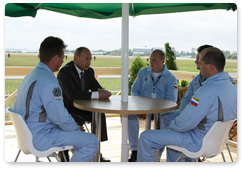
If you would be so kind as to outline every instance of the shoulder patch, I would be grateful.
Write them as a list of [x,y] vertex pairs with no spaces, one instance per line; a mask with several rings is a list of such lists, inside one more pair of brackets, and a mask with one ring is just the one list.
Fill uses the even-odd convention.
[[178,84],[176,83],[174,83],[174,88],[177,89],[178,89]]
[[193,96],[190,102],[190,104],[191,104],[195,107],[197,107],[200,101],[200,100]]
[[54,99],[60,100],[61,98],[62,100],[61,89],[57,87],[58,88],[54,88],[53,91]]
[[232,80],[229,81],[234,85],[235,85],[235,82]]

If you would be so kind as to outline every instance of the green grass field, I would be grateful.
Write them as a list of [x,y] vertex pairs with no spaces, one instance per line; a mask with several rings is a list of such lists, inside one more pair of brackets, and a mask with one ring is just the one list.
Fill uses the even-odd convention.
[[[22,53],[11,53],[9,59],[5,53],[5,66],[18,66],[31,67],[35,67],[39,60],[38,58],[38,54]],[[121,67],[121,57],[118,56],[96,55],[96,60],[93,59],[91,63],[91,67]],[[176,60],[176,61],[179,71],[198,72],[199,72],[195,67],[195,62],[194,64],[195,59],[181,59],[181,58]],[[236,73],[237,71],[237,60],[227,60],[225,70],[226,71],[230,73]],[[64,59],[64,61],[63,65],[64,65],[70,61],[73,60],[73,55],[68,55],[67,59]],[[131,66],[132,62],[135,58],[136,57],[129,57],[129,67]],[[141,57],[147,62],[148,57]]]

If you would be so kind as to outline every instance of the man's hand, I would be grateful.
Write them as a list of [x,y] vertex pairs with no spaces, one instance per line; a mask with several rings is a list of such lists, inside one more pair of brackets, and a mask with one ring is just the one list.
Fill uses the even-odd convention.
[[111,96],[111,92],[108,91],[104,89],[98,89],[99,97],[100,100],[107,99]]
[[79,126],[79,125],[76,121],[76,123],[80,128],[81,131],[85,132],[85,128],[83,126]]
[[80,126],[80,130],[84,132],[85,132],[85,130],[84,126]]

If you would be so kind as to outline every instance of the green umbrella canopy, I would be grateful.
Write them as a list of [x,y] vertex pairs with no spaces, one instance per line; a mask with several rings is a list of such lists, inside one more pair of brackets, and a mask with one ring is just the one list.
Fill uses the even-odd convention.
[[[35,17],[39,9],[42,9],[75,16],[80,17],[92,18],[101,19],[106,19],[120,17],[122,16],[122,3],[8,3],[5,7],[5,15],[8,16],[13,17],[30,16]],[[236,4],[232,3],[129,3],[129,16],[135,16],[151,14],[173,13],[178,12],[194,11],[205,10],[220,9],[231,10],[235,11],[237,8]]]

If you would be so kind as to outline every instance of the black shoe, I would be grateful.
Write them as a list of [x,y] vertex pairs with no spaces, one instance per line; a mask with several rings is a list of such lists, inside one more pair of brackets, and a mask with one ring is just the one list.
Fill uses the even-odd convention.
[[[65,162],[65,160],[62,152],[58,152],[58,156],[61,162]],[[69,162],[69,159],[68,150],[66,150],[65,149],[64,154],[66,158],[67,162]]]
[[112,162],[110,160],[102,156],[102,154],[100,154],[100,162]]
[[137,160],[137,151],[132,151],[131,157],[128,159],[128,162],[136,162]]

